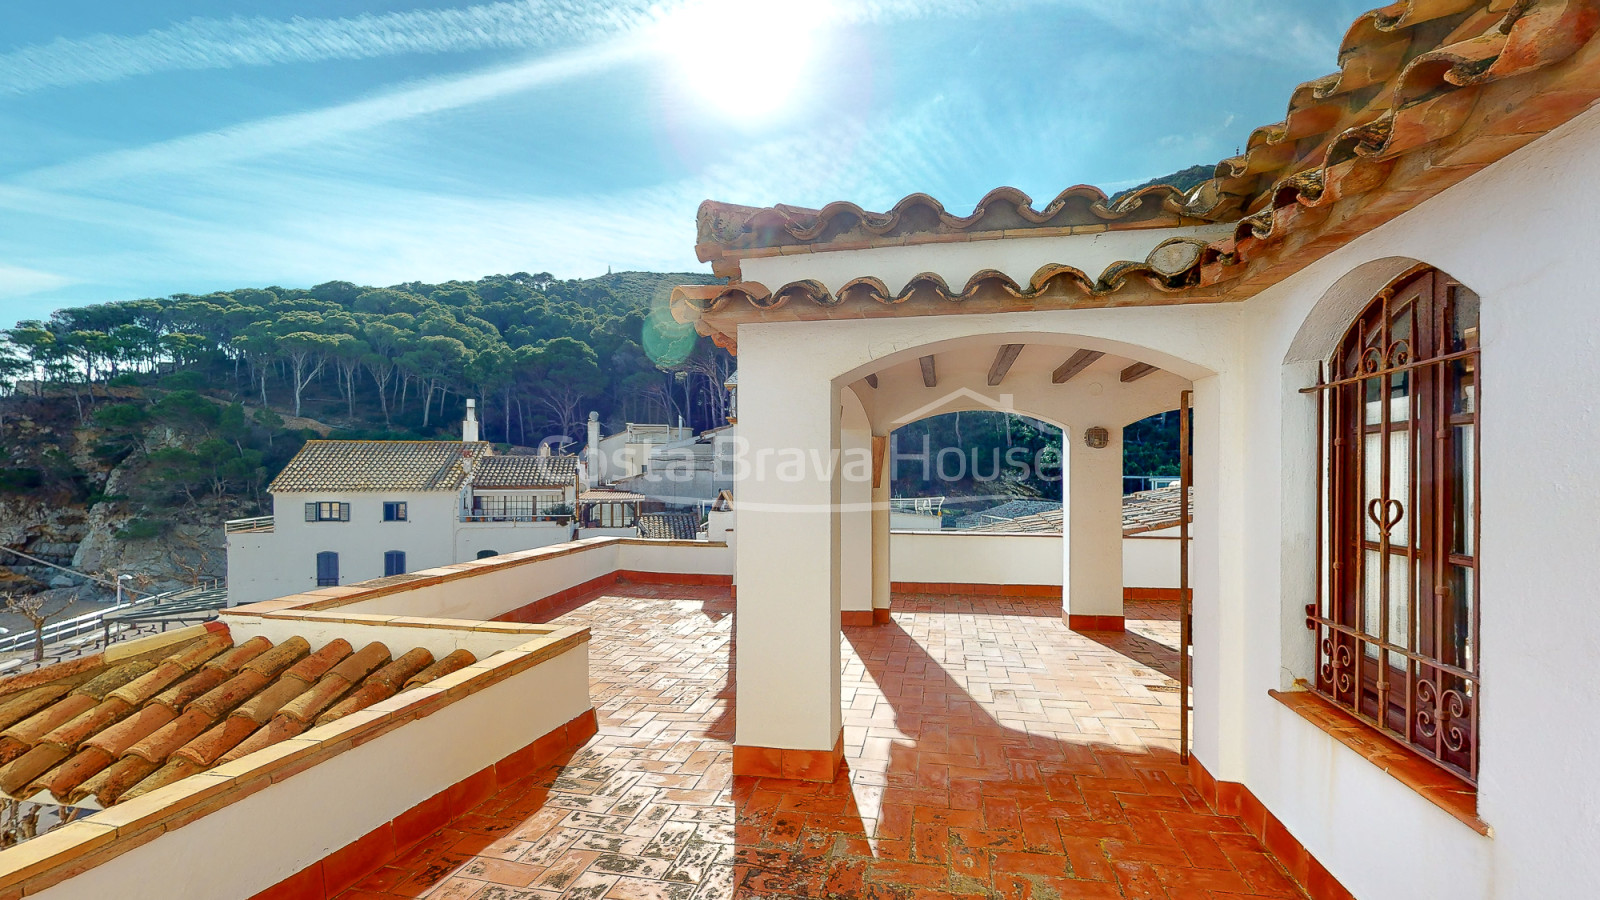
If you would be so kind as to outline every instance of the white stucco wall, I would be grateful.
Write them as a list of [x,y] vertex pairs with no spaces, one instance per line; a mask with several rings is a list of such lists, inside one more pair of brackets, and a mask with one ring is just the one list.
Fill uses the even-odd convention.
[[[1600,440],[1600,416],[1592,386],[1600,353],[1600,321],[1586,264],[1600,231],[1600,216],[1591,199],[1600,188],[1600,116],[1593,111],[1249,301],[1243,312],[1237,403],[1249,413],[1238,420],[1241,507],[1236,522],[1199,522],[1259,551],[1238,554],[1239,592],[1218,609],[1215,596],[1203,618],[1239,635],[1237,656],[1223,656],[1225,692],[1203,691],[1196,703],[1200,720],[1238,722],[1237,741],[1199,748],[1202,760],[1220,777],[1244,781],[1332,873],[1359,897],[1513,898],[1590,896],[1600,875],[1600,780],[1588,758],[1600,735],[1600,707],[1588,672],[1600,632],[1600,572],[1592,563],[1600,538],[1600,485],[1592,450]],[[1265,692],[1309,673],[1312,659],[1301,610],[1313,598],[1315,405],[1296,390],[1314,380],[1314,367],[1373,293],[1414,259],[1440,268],[1481,295],[1481,511],[1482,670],[1479,816],[1494,830],[1492,839],[1477,835],[1268,697]]]
[[[452,492],[389,492],[379,493],[274,494],[274,530],[269,533],[228,534],[228,578],[231,603],[240,604],[316,589],[316,553],[330,550],[339,554],[340,584],[348,584],[384,576],[384,553],[395,549],[407,553],[406,566],[412,572],[456,562],[453,537],[457,515],[457,495]],[[351,503],[350,522],[304,522],[304,502]],[[408,503],[408,521],[383,522],[383,502],[402,501]]]
[[[1591,561],[1600,540],[1600,484],[1592,449],[1600,443],[1600,410],[1592,386],[1600,353],[1600,323],[1587,263],[1600,232],[1600,114],[1593,111],[1243,304],[757,324],[739,328],[744,401],[742,432],[758,444],[768,438],[827,448],[826,380],[847,383],[963,336],[1025,336],[1030,350],[1042,342],[1102,349],[1154,363],[1194,382],[1196,431],[1194,540],[1196,756],[1219,778],[1245,783],[1324,866],[1359,897],[1511,898],[1589,896],[1600,879],[1600,783],[1587,757],[1600,740],[1599,706],[1588,665],[1600,650],[1600,574]],[[1413,260],[1435,265],[1482,297],[1482,756],[1478,813],[1494,832],[1483,838],[1269,697],[1309,672],[1313,654],[1302,616],[1314,581],[1315,401],[1299,393],[1355,311]],[[785,557],[821,568],[826,529],[799,517],[773,515],[769,527],[742,520],[741,575]],[[844,253],[785,257],[749,267],[745,276],[763,282],[883,273]],[[787,564],[761,583],[791,605],[827,598]],[[943,248],[905,248],[895,261],[908,271],[939,270]],[[762,408],[784,416],[798,398],[805,398],[805,429],[766,421]],[[756,695],[769,705],[802,689],[764,681]],[[778,653],[824,652],[791,629]],[[759,591],[740,588],[741,614]],[[804,496],[825,503],[829,492],[818,489]]]
[[945,531],[941,532],[894,532],[891,536],[890,571],[893,582],[990,584],[997,585],[1061,585],[1063,581],[1062,535],[1058,534],[996,534]]
[[1180,544],[1178,538],[1178,529],[1176,527],[1122,538],[1122,577],[1124,587],[1165,588],[1178,589],[1180,581]]
[[[184,827],[178,828],[36,895],[45,900],[244,900],[313,864],[412,807],[531,743],[588,710],[588,646],[585,642],[563,654],[489,686],[435,712],[274,783]],[[212,771],[217,774],[255,764],[251,756]],[[340,727],[337,722],[302,735],[308,740]]]

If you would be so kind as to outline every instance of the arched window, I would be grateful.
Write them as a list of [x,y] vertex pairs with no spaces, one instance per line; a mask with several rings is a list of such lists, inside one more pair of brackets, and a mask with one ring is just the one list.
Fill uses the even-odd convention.
[[498,555],[497,551],[490,549],[477,551],[476,559],[481,559],[490,558]]
[[1317,608],[1308,625],[1317,631],[1317,693],[1474,784],[1478,760],[1479,693],[1477,556],[1478,530],[1477,456],[1479,400],[1478,297],[1437,269],[1418,269],[1390,285],[1357,317],[1336,351],[1320,393],[1324,441],[1321,528],[1322,573]]

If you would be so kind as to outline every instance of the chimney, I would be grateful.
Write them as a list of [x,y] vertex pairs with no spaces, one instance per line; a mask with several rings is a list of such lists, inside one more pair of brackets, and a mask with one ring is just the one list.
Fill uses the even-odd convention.
[[466,415],[463,425],[463,442],[479,442],[479,424],[476,416],[475,399],[466,399]]
[[600,464],[600,457],[601,427],[598,412],[592,410],[588,417],[587,426],[588,430],[587,437],[586,460],[591,482],[598,483],[601,477]]
[[461,465],[464,473],[470,477],[472,473],[475,460],[470,449],[464,447],[461,452]]
[[550,442],[542,442],[539,446],[539,451],[538,455],[541,457],[550,457],[552,454]]

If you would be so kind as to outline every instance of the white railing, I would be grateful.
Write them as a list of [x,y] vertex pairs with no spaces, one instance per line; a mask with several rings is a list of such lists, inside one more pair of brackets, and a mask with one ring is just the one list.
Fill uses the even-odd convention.
[[224,523],[224,529],[226,534],[243,533],[272,533],[275,529],[275,516],[263,516],[252,518],[230,520]]

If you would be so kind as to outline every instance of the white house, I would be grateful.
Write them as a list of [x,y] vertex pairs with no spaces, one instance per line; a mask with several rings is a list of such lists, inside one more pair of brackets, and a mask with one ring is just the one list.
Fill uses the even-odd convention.
[[227,523],[229,596],[232,603],[247,603],[321,587],[341,585],[564,542],[573,538],[571,519],[577,499],[577,457],[568,455],[494,455],[488,443],[473,441],[309,441],[269,486],[274,515]]
[[[1075,626],[1118,627],[1122,617],[1121,428],[1148,415],[1193,404],[1193,756],[1196,786],[1293,855],[1314,896],[1500,898],[1591,896],[1600,880],[1600,778],[1586,760],[1600,727],[1590,668],[1600,623],[1594,548],[1600,544],[1596,335],[1600,325],[1586,264],[1600,235],[1600,130],[1600,17],[1590,3],[1400,3],[1358,20],[1340,56],[1341,71],[1295,90],[1285,121],[1256,130],[1242,153],[1189,193],[1159,186],[1117,198],[1075,187],[1039,208],[1017,190],[997,189],[966,216],[914,194],[883,214],[842,202],[815,209],[702,205],[697,250],[730,284],[678,288],[674,312],[740,357],[740,428],[753,460],[739,481],[737,772],[759,776],[775,753],[840,757],[839,622],[891,609],[889,523],[880,446],[907,415],[1004,406],[1063,427],[1067,442],[1063,612]],[[993,562],[974,553],[968,571],[986,573]]]

